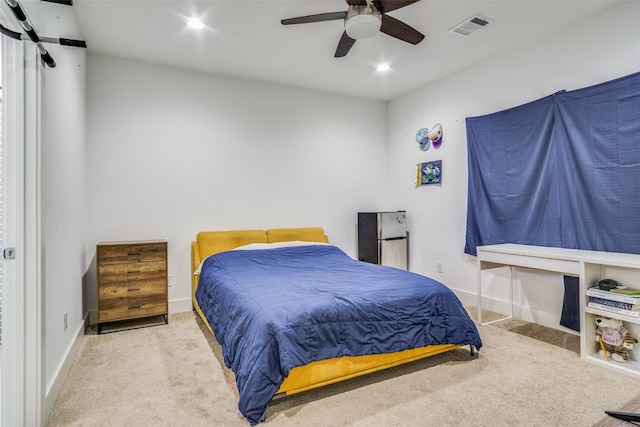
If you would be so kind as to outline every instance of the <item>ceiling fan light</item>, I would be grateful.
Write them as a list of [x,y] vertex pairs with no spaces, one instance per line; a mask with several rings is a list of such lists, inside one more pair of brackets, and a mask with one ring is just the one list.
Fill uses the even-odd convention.
[[355,15],[348,18],[345,23],[345,30],[348,36],[355,40],[368,38],[373,36],[379,32],[381,27],[381,17],[371,14],[358,14],[360,15]]

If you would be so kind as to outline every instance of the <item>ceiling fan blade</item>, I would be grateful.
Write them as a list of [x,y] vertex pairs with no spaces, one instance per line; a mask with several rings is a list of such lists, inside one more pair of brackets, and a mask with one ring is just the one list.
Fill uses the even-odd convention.
[[386,13],[394,10],[399,9],[417,2],[421,0],[374,0],[373,3],[378,11],[382,13]]
[[338,44],[334,57],[344,57],[349,51],[354,44],[356,40],[349,37],[345,31],[342,36]]
[[386,34],[396,38],[415,45],[421,42],[425,37],[424,35],[410,26],[390,16],[382,14],[382,23],[380,31]]
[[342,11],[340,12],[336,12],[317,14],[286,19],[280,20],[283,25],[297,24],[319,22],[334,20],[345,19],[347,15],[347,11]]

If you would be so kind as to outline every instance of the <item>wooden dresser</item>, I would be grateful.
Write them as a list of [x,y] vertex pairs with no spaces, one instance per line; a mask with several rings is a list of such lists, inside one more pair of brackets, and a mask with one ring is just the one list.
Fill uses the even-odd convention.
[[168,323],[168,296],[167,241],[131,241],[129,242],[105,242],[97,244],[98,320],[98,333],[102,333],[102,328],[105,323],[163,315],[165,323]]

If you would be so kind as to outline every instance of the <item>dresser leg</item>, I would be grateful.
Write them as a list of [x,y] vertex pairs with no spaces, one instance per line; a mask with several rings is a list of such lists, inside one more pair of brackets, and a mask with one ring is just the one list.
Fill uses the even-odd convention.
[[102,328],[103,326],[104,325],[99,323],[98,326],[98,334],[101,334]]
[[164,316],[165,324],[168,324],[168,314],[165,314]]

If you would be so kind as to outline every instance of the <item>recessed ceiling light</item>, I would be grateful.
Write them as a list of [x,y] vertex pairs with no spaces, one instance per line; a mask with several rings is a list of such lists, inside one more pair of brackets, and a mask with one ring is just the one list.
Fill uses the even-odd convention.
[[197,18],[190,18],[187,23],[190,27],[196,29],[200,29],[204,28],[204,23],[200,20]]
[[385,72],[390,70],[390,65],[386,63],[382,63],[378,65],[376,69],[379,72]]

